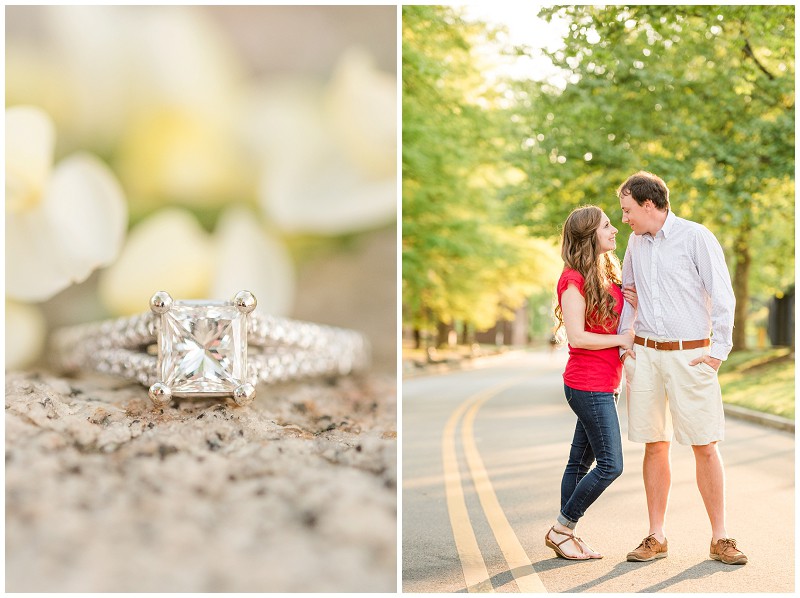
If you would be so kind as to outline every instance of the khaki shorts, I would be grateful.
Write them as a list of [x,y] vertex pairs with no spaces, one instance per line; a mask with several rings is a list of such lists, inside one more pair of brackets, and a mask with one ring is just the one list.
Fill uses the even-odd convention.
[[626,358],[624,364],[626,379],[629,441],[646,443],[672,440],[673,432],[676,440],[682,445],[703,445],[724,439],[724,414],[720,387],[716,371],[709,365],[703,362],[691,367],[689,362],[708,353],[709,347],[673,351],[659,350],[635,344],[633,348],[637,359]]

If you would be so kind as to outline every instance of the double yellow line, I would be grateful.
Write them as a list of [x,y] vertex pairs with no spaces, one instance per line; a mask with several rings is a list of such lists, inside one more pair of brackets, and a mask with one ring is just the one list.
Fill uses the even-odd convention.
[[473,431],[475,417],[481,406],[493,397],[522,380],[524,376],[500,384],[469,397],[453,413],[446,424],[443,432],[442,449],[445,487],[449,517],[468,592],[495,592],[471,523],[465,500],[456,447],[456,430],[462,417],[462,443],[469,471],[483,510],[497,542],[520,591],[528,593],[538,593],[547,592],[501,508],[475,442]]

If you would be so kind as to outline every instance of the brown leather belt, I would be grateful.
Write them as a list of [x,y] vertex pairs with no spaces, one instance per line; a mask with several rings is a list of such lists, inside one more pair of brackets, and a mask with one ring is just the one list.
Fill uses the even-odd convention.
[[693,349],[708,346],[710,345],[710,339],[679,341],[656,341],[652,339],[646,339],[635,335],[634,343],[658,350],[670,350]]

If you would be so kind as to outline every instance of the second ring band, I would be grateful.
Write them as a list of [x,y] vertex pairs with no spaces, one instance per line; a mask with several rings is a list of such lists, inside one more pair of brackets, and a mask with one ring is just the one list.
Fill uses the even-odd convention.
[[255,312],[256,299],[250,292],[242,291],[231,301],[175,301],[162,290],[151,297],[151,311],[140,315],[59,329],[53,335],[53,353],[57,366],[66,371],[89,369],[137,381],[149,387],[150,397],[157,406],[165,406],[174,397],[203,397],[231,396],[239,406],[253,402],[256,382],[268,383],[324,375],[345,375],[368,366],[369,346],[365,337],[356,331],[318,324],[263,315]]

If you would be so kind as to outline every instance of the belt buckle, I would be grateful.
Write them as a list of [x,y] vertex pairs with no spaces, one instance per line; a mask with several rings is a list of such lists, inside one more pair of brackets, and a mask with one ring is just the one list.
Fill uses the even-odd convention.
[[654,345],[654,349],[659,350],[660,350],[659,344],[665,344],[664,342],[660,342],[655,340],[653,341]]

